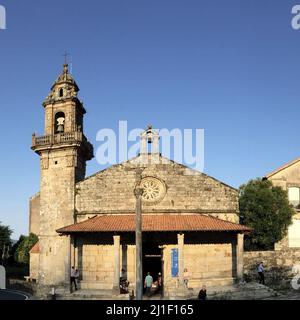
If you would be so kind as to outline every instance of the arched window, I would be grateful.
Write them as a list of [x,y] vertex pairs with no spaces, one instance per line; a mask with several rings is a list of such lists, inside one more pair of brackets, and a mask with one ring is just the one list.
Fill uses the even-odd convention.
[[59,91],[59,97],[63,97],[64,95],[64,91],[62,87]]
[[62,112],[58,112],[55,116],[55,134],[62,133],[64,132],[65,122],[65,114]]

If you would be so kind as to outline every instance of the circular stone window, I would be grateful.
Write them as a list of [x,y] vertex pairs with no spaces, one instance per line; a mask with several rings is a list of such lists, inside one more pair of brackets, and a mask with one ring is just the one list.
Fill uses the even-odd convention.
[[163,199],[166,193],[166,188],[164,183],[160,180],[156,178],[150,177],[148,177],[141,180],[141,186],[143,190],[143,195],[142,197],[144,202],[149,203],[153,203],[158,202]]

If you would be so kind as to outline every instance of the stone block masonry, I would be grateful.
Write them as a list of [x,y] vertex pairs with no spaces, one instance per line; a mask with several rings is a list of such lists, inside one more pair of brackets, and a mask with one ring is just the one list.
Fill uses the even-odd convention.
[[244,274],[246,280],[252,280],[256,281],[258,277],[257,274],[257,267],[260,262],[263,261],[265,266],[265,270],[266,284],[272,287],[286,289],[291,288],[290,282],[295,275],[292,271],[295,265],[300,265],[300,249],[285,249],[287,250],[269,251],[262,251],[244,252]]

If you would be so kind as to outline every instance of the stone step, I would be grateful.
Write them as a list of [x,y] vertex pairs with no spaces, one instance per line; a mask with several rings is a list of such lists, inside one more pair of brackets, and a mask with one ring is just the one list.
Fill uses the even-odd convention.
[[78,301],[87,300],[106,300],[110,301],[110,300],[114,301],[121,300],[130,300],[128,296],[124,297],[104,296],[96,296],[90,295],[92,296],[81,296],[83,297],[78,296],[74,296],[66,297],[68,296],[63,297],[59,297],[55,300],[69,300],[73,301],[74,300]]
[[129,294],[121,295],[117,295],[113,294],[112,290],[79,290],[70,294],[66,294],[63,296],[59,296],[59,294],[57,300],[129,300]]
[[[208,288],[207,293],[208,299],[213,300],[260,300],[280,296],[277,292],[265,286],[255,283],[248,283],[250,284],[236,285],[229,287],[220,287]],[[194,289],[193,299],[197,298],[197,293]]]

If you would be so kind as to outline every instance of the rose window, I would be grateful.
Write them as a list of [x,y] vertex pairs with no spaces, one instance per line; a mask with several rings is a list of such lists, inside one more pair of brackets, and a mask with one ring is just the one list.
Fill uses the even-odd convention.
[[166,193],[166,189],[164,184],[158,179],[150,177],[146,178],[144,178],[141,183],[141,186],[143,190],[143,195],[142,197],[145,202],[156,202],[162,199]]

